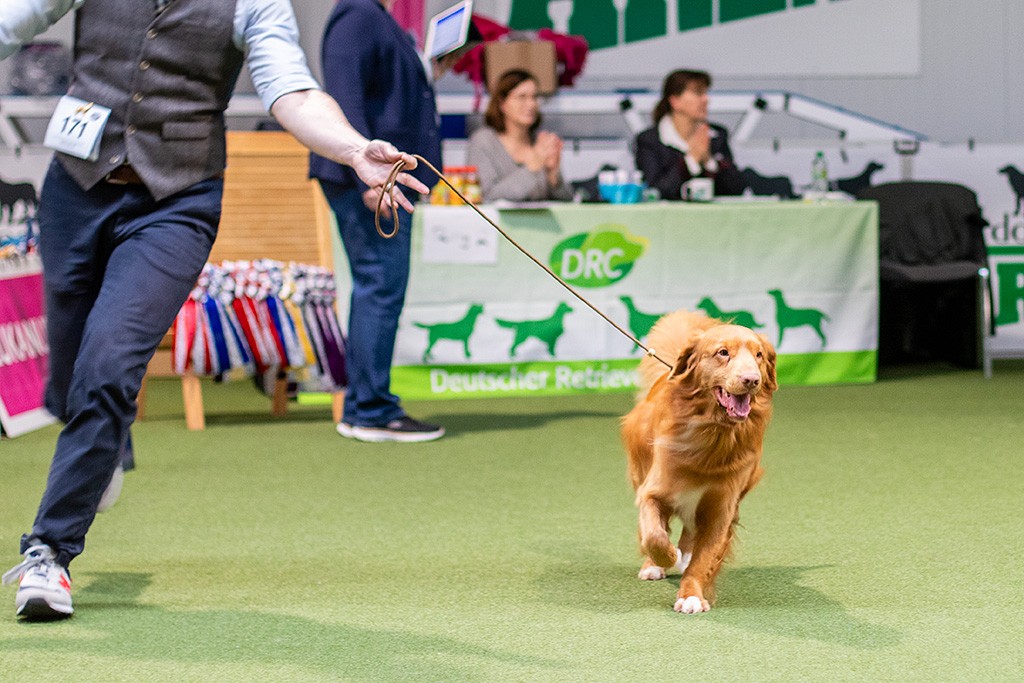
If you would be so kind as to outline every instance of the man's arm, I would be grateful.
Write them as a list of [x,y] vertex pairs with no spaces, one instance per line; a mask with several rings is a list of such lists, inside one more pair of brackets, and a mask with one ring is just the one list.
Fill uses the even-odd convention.
[[0,60],[18,51],[22,45],[30,41],[37,35],[44,31],[70,11],[81,5],[85,0],[6,0],[0,4]]
[[[351,167],[370,188],[381,188],[389,175],[392,167],[399,159],[406,160],[406,169],[416,168],[417,162],[411,155],[399,152],[392,144],[379,140],[369,141],[351,126],[339,106],[329,95],[319,90],[303,90],[289,93],[280,97],[272,105],[271,112],[280,124],[313,152]],[[399,182],[418,192],[426,194],[430,191],[425,185],[404,171],[397,177]],[[413,206],[396,187],[395,193],[399,204],[408,211],[412,211]]]
[[[378,140],[370,141],[356,130],[336,102],[320,89],[310,74],[298,41],[298,32],[292,8],[288,0],[239,0],[236,28],[243,44],[256,90],[274,118],[309,149],[322,156],[352,167],[358,176],[372,188],[382,188],[394,163],[401,159],[405,159],[407,169],[415,168],[417,162],[410,155],[400,153],[392,144]],[[409,174],[403,173],[398,176],[399,182],[418,192],[427,192],[427,188]],[[400,206],[411,212],[413,206],[396,187],[395,197]],[[384,206],[391,206],[387,197]]]

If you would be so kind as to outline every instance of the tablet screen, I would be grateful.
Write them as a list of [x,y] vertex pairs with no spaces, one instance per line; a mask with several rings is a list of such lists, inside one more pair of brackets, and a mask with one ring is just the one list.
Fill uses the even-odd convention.
[[472,0],[465,0],[456,5],[435,15],[429,22],[424,51],[428,58],[436,58],[444,55],[462,46],[467,39],[471,17]]

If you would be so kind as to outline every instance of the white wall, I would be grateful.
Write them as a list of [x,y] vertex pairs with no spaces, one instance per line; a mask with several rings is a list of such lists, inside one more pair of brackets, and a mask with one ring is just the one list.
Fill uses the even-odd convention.
[[[980,142],[1018,142],[1024,140],[1024,50],[1021,46],[1024,33],[1024,3],[1019,0],[921,0],[920,50],[921,73],[910,77],[819,77],[777,78],[760,76],[715,78],[715,89],[764,89],[793,91],[920,132],[937,141],[960,141],[973,138]],[[660,80],[617,82],[602,79],[601,74],[585,72],[577,87],[582,90],[612,87],[645,87],[656,90]],[[511,0],[475,0],[476,11],[505,22]],[[427,0],[428,13],[449,5],[453,0]],[[745,49],[744,45],[719,45],[722,54]],[[665,63],[664,72],[688,65]],[[852,9],[859,0],[846,0]],[[885,15],[871,18],[884,23]],[[890,27],[898,35],[901,26]],[[715,74],[711,57],[709,69]]]
[[[895,77],[716,77],[715,89],[753,89],[790,90],[918,131],[937,141],[1024,142],[1024,50],[1021,46],[1024,33],[1024,3],[1019,0],[922,0],[920,33],[921,67],[919,75]],[[323,24],[333,4],[332,0],[293,0],[304,46],[314,73],[319,75],[319,46]],[[655,90],[660,86],[658,78],[620,83],[601,78],[601,74],[585,72],[577,87],[583,91],[619,87],[645,87]],[[511,0],[476,0],[476,11],[502,21],[507,20]],[[70,42],[71,18],[65,18],[43,37]],[[448,77],[441,85],[446,90],[468,89],[468,83]],[[426,0],[428,13],[444,8],[455,0]],[[799,129],[783,128],[783,135],[814,135]],[[743,45],[720,45],[723,52],[745,49]],[[252,92],[245,76],[238,87],[243,92]],[[0,62],[0,83],[6,84],[5,66]],[[686,65],[665,63],[664,72]]]

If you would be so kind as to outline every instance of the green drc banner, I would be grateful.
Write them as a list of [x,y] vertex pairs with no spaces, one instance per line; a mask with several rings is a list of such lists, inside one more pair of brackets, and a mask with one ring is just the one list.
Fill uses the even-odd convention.
[[[716,204],[555,205],[542,209],[498,209],[486,207],[512,239],[566,280],[580,295],[642,344],[654,323],[665,314],[683,308],[752,328],[777,347],[779,382],[794,384],[870,382],[875,380],[877,348],[877,206],[873,203],[733,202]],[[495,230],[467,207],[420,206],[414,215],[410,282],[395,348],[392,388],[403,397],[430,398],[633,391],[642,348],[583,303],[506,240],[493,240]],[[657,349],[658,355],[671,356],[678,350]],[[340,263],[335,272],[348,272]]]

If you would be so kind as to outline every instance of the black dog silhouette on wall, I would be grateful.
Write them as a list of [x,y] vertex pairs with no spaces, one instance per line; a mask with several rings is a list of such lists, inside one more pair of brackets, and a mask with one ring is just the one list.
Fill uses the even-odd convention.
[[999,169],[999,173],[1006,174],[1011,187],[1016,196],[1016,203],[1014,215],[1020,215],[1022,206],[1022,201],[1024,201],[1024,173],[1011,164]]
[[870,161],[861,173],[853,177],[837,179],[831,183],[833,189],[844,192],[855,197],[863,190],[872,186],[871,176],[878,171],[884,169],[884,165],[874,161]]
[[0,222],[3,222],[6,214],[6,221],[13,223],[16,206],[21,202],[25,218],[34,215],[38,202],[36,191],[33,185],[27,182],[19,183],[8,183],[0,178]]
[[754,195],[763,196],[777,196],[782,199],[794,199],[800,197],[794,191],[791,180],[785,176],[779,176],[769,177],[760,175],[753,167],[747,167],[741,171],[744,182]]

